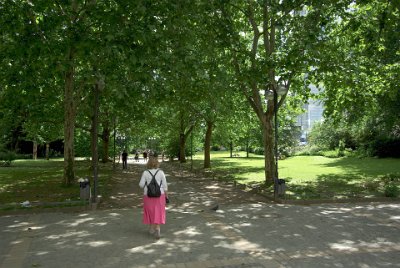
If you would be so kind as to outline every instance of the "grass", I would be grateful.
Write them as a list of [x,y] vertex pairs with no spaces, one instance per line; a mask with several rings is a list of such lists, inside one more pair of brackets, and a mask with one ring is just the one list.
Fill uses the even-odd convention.
[[[50,160],[19,160],[13,161],[11,167],[0,167],[0,203],[3,208],[10,208],[12,203],[18,204],[25,201],[50,204],[64,202],[69,206],[73,203],[80,205],[79,199],[80,191],[78,181],[69,187],[63,186],[62,182],[63,174],[63,159],[54,159]],[[103,187],[111,177],[112,167],[108,164],[104,165],[100,164],[99,193],[105,192],[109,191]],[[90,162],[86,161],[75,161],[75,174],[77,178],[90,176]]]
[[[379,197],[383,196],[388,187],[400,188],[400,159],[386,158],[387,159],[367,158],[362,159],[351,157],[335,158],[320,156],[297,156],[278,161],[280,178],[284,178],[287,182],[289,198],[297,199],[328,198],[371,197]],[[234,180],[245,185],[260,183],[264,182],[265,178],[264,169],[264,160],[263,156],[253,155],[246,159],[246,152],[239,152],[239,157],[229,158],[229,152],[212,152],[211,158],[212,166],[212,170],[222,179]],[[193,165],[194,169],[201,169],[203,164],[203,155],[200,153],[193,158]],[[190,161],[186,164],[190,166]]]
[[[280,178],[286,178],[288,198],[297,199],[367,197],[398,196],[400,185],[400,159],[353,158],[349,157],[341,158],[329,158],[321,156],[298,156],[279,161],[279,170]],[[75,204],[80,205],[79,198],[80,190],[78,182],[69,187],[62,186],[63,168],[63,159],[55,159],[51,160],[15,160],[10,167],[0,167],[0,209],[14,209],[11,203],[18,204],[25,201],[45,203],[57,203],[64,202],[66,207]],[[252,154],[248,159],[244,152],[239,152],[239,157],[229,158],[229,152],[212,152],[211,158],[212,164],[212,171],[218,178],[237,182],[248,185],[264,183],[264,157]],[[99,182],[98,191],[102,196],[107,196],[110,190],[110,180],[112,176],[112,164],[99,164]],[[90,161],[75,161],[75,172],[77,178],[91,176]],[[199,152],[193,159],[193,166],[195,170],[203,170],[203,155]],[[191,164],[189,160],[185,165],[189,169]]]

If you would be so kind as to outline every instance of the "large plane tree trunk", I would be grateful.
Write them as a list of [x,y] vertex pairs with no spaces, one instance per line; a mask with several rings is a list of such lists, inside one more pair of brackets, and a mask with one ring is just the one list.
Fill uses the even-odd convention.
[[265,168],[265,182],[268,183],[273,183],[273,178],[277,175],[275,174],[274,174],[276,169],[275,165],[274,152],[274,140],[272,118],[271,119],[266,116],[262,125],[263,131],[264,156]]
[[211,166],[210,154],[211,146],[211,141],[213,126],[213,122],[207,122],[207,128],[205,137],[204,150],[204,168],[210,168]]
[[68,59],[70,63],[66,72],[65,77],[64,104],[64,172],[63,181],[65,185],[71,185],[74,181],[75,177],[74,170],[74,140],[75,122],[75,118],[76,110],[75,112],[74,93],[74,68],[72,62],[74,57],[74,53],[71,47],[68,52]]

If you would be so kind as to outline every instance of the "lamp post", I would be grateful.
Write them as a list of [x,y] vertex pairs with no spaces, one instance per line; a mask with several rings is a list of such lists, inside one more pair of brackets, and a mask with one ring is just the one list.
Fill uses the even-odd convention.
[[274,184],[276,184],[276,182],[279,178],[278,171],[278,160],[279,158],[278,153],[279,155],[278,146],[278,95],[277,91],[278,90],[274,91],[274,129],[275,127],[274,133],[274,137],[275,165],[275,175]]
[[280,183],[278,169],[279,152],[278,147],[278,136],[279,138],[278,131],[278,100],[279,96],[285,95],[287,92],[287,87],[286,87],[282,85],[278,85],[276,89],[277,90],[266,92],[267,98],[268,99],[273,99],[274,103],[274,146],[275,164],[274,185],[274,196],[276,197],[278,194],[279,190],[278,188]]
[[279,157],[278,144],[278,96],[281,96],[287,93],[287,89],[286,87],[282,85],[278,85],[278,87],[276,91],[274,91],[274,114],[275,140],[275,165],[276,169],[275,174],[277,179],[279,179],[278,170],[278,161]]
[[274,197],[277,198],[277,196],[283,193],[284,193],[285,182],[284,181],[279,179],[278,166],[279,153],[278,146],[278,95],[281,96],[286,94],[287,92],[287,87],[286,87],[282,85],[278,85],[277,89],[274,92],[274,117],[275,125],[274,123],[275,131],[275,166],[276,170],[275,170],[274,189]]
[[114,114],[113,121],[113,168],[114,172],[116,168],[116,128],[117,120],[115,115]]
[[193,130],[191,133],[191,172],[193,169]]

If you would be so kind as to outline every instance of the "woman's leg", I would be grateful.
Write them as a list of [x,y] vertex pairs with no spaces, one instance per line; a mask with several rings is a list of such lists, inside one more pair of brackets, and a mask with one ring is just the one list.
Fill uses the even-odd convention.
[[155,236],[158,240],[160,237],[160,225],[159,224],[155,224],[155,228],[154,226],[155,230]]
[[150,234],[154,234],[156,230],[155,228],[155,224],[150,224],[149,232]]

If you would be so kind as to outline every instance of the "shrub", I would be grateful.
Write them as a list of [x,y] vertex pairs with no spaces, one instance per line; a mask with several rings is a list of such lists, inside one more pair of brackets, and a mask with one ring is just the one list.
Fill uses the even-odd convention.
[[8,151],[4,151],[0,152],[0,166],[10,166],[13,160],[14,161],[16,158],[16,154],[14,152]]
[[399,194],[399,187],[394,183],[392,182],[388,184],[384,187],[384,195],[387,197],[397,197]]
[[[327,150],[329,151],[324,151],[320,153],[325,157],[332,158],[336,158],[341,156],[338,152],[337,150]],[[341,155],[344,156],[344,155],[345,154]]]
[[382,158],[387,157],[389,157],[400,158],[400,140],[388,139],[379,139],[381,140],[376,140],[372,145],[372,151],[373,149],[375,155]]
[[400,181],[400,176],[395,174],[388,174],[386,175],[385,175],[381,177],[380,176],[381,181],[385,184],[388,184],[393,182],[394,183],[399,183]]
[[345,154],[345,143],[343,139],[339,141],[338,151],[337,156],[339,157],[343,157]]
[[242,146],[235,146],[233,149],[233,151],[237,152],[241,151],[245,151],[247,149],[240,147]]
[[221,146],[219,145],[212,145],[211,150],[214,151],[220,151],[221,150]]
[[369,191],[378,191],[378,190],[380,186],[380,185],[379,181],[373,180],[368,180],[364,182],[362,186],[364,186],[362,187]]
[[259,155],[264,155],[264,148],[262,147],[257,147],[255,148],[254,149],[254,154]]
[[301,156],[322,156],[323,154],[322,152],[318,146],[310,145],[306,145],[308,146],[303,147],[300,151],[296,153],[296,155]]

